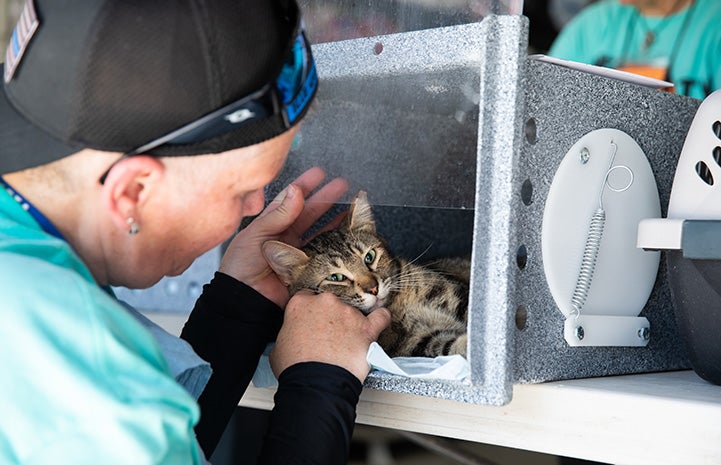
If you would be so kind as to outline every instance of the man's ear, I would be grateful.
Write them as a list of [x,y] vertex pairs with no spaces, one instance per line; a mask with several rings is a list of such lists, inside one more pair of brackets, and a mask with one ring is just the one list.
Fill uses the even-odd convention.
[[102,200],[117,227],[123,230],[128,230],[128,223],[130,217],[137,223],[142,223],[142,208],[149,192],[149,186],[162,177],[165,172],[165,166],[159,159],[150,156],[138,155],[119,160],[109,171],[102,188]]

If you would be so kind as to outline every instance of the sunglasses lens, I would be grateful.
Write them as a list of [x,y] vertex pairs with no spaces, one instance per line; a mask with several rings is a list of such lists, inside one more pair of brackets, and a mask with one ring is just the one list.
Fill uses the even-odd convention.
[[311,99],[314,92],[317,87],[318,81],[315,66],[309,45],[301,28],[301,30],[292,46],[277,80],[276,85],[282,101],[282,105],[285,106],[289,123],[293,124],[299,115],[305,108]]
[[292,101],[301,89],[307,73],[308,59],[305,44],[302,35],[299,35],[294,42],[283,66],[280,74],[277,80],[277,86],[281,96],[283,105],[286,105]]

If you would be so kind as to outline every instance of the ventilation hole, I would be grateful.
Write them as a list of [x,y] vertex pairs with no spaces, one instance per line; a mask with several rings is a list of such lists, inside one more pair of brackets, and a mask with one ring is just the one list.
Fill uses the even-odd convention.
[[537,142],[537,125],[535,119],[530,118],[526,121],[525,128],[525,136],[528,143],[532,145]]
[[382,43],[381,42],[377,42],[374,47],[374,52],[376,55],[380,55],[383,51],[384,47]]
[[517,251],[517,255],[516,259],[518,268],[522,270],[526,267],[528,255],[527,254],[527,250],[525,245],[521,245],[518,249]]
[[704,182],[710,186],[712,186],[714,183],[713,177],[709,168],[703,161],[699,161],[695,166],[697,174]]
[[721,121],[717,121],[713,123],[712,127],[713,131],[717,138],[721,139]]
[[721,147],[718,146],[714,148],[712,154],[714,159],[717,164],[717,165],[721,166]]
[[528,317],[528,313],[527,308],[523,305],[519,305],[516,310],[515,317],[515,324],[518,330],[523,330],[526,328]]
[[521,187],[521,198],[523,203],[527,206],[531,205],[532,202],[533,186],[530,179],[526,179],[523,183]]

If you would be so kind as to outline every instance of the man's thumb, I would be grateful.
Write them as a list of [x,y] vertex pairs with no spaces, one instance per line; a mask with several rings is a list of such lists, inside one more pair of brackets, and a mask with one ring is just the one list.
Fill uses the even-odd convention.
[[295,221],[302,211],[304,202],[297,186],[290,184],[280,193],[276,197],[260,216],[258,220],[262,219],[265,229],[278,230],[283,230],[290,226]]
[[373,340],[377,339],[381,332],[389,326],[391,322],[391,316],[389,311],[385,308],[378,308],[369,314],[367,318],[370,324],[370,329]]

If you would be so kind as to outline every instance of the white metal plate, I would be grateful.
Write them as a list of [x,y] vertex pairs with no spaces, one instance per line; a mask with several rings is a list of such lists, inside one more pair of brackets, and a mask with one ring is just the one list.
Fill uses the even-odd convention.
[[[555,175],[546,200],[542,228],[542,254],[546,279],[557,306],[564,316],[574,315],[571,299],[577,282],[592,217],[599,207],[599,196],[604,186],[602,200],[606,218],[595,268],[585,304],[581,311],[582,315],[638,316],[646,303],[654,284],[659,264],[659,252],[646,252],[636,246],[638,224],[643,219],[660,217],[660,203],[656,183],[649,162],[639,145],[624,132],[613,129],[599,129],[584,136],[572,147],[561,162]],[[611,141],[617,145],[611,171],[612,149]]]
[[651,336],[649,321],[644,317],[597,316],[591,315],[582,315],[577,318],[573,317],[566,319],[564,326],[564,337],[569,346],[580,347],[600,346],[609,347],[613,346],[628,347],[643,347],[647,345]]

